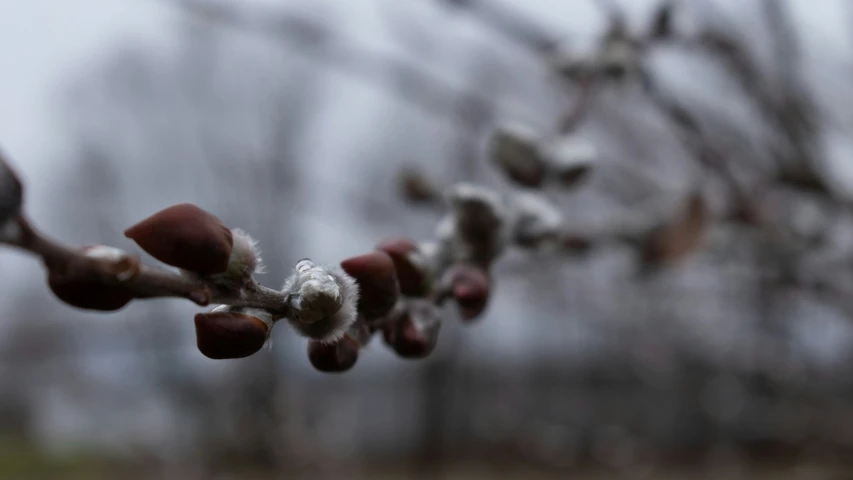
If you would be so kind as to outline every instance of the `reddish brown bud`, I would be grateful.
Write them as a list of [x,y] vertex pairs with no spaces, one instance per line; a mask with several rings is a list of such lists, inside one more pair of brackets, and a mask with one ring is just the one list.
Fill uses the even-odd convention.
[[49,271],[48,280],[49,287],[56,297],[68,304],[75,307],[89,310],[104,311],[115,311],[124,307],[134,299],[133,293],[123,286],[113,285],[106,285],[97,281],[85,280],[69,280],[60,275]]
[[360,293],[357,310],[367,318],[373,318],[385,315],[395,306],[400,294],[400,288],[398,282],[394,263],[389,255],[382,251],[378,251],[347,259],[341,262],[341,267],[351,276],[355,279],[359,286]]
[[346,335],[335,343],[326,343],[315,340],[310,341],[307,348],[309,361],[319,371],[327,373],[338,373],[346,371],[353,367],[357,361],[359,352],[359,345],[357,341],[348,335]]
[[266,342],[270,329],[268,324],[256,316],[232,311],[224,310],[195,314],[195,320],[197,347],[201,353],[211,359],[233,359],[247,357],[259,351]]
[[400,357],[414,359],[427,357],[436,347],[441,324],[440,310],[434,305],[425,301],[417,301],[407,305],[408,310],[401,313],[399,317],[383,326],[383,339]]
[[488,302],[490,285],[490,281],[486,272],[479,268],[473,266],[461,265],[454,268],[451,273],[452,289],[453,295],[459,307],[460,314],[464,320],[471,320],[479,316],[485,309]]
[[437,343],[437,336],[431,335],[419,328],[413,321],[410,316],[406,316],[398,323],[383,330],[383,337],[385,341],[400,357],[413,359],[424,358],[431,354]]
[[691,195],[682,209],[673,219],[653,230],[645,241],[641,254],[641,263],[644,268],[658,267],[673,264],[683,259],[701,248],[703,239],[708,228],[709,218],[708,208],[701,194],[697,192]]
[[214,215],[192,204],[182,203],[165,209],[149,217],[125,231],[125,236],[135,241],[143,250],[164,263],[202,275],[211,275],[224,272],[228,266],[233,244],[232,232]]
[[[52,292],[62,301],[76,307],[90,310],[105,311],[114,311],[122,308],[135,298],[141,297],[122,285],[110,284],[98,279],[88,278],[78,278],[66,276],[66,265],[48,264],[48,285]],[[138,274],[140,266],[137,258],[129,257],[122,251],[116,248],[99,245],[87,245],[80,248],[80,252],[87,256],[107,263],[110,272],[115,275],[116,280],[121,279],[129,279]]]
[[423,296],[429,291],[429,275],[425,267],[419,260],[422,254],[418,246],[413,240],[406,238],[392,238],[381,243],[377,248],[390,256],[394,264],[399,285],[400,291],[403,295],[414,296]]
[[584,254],[589,252],[593,245],[593,243],[591,239],[581,236],[568,234],[559,239],[560,245],[565,252],[571,254]]

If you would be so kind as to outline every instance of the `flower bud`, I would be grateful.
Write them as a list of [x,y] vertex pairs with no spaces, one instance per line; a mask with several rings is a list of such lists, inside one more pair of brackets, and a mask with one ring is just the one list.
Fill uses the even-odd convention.
[[251,308],[220,306],[207,313],[200,313],[195,315],[195,322],[197,345],[200,352],[207,357],[213,359],[232,359],[248,357],[259,351],[267,341],[273,322],[272,315],[264,310]]
[[315,264],[310,260],[304,259],[297,263],[293,273],[286,282],[283,289],[290,297],[290,312],[287,317],[290,324],[301,335],[325,342],[333,342],[341,338],[357,318],[357,308],[360,294],[359,286],[354,279],[339,267],[323,267]]
[[316,340],[309,341],[308,346],[308,358],[314,368],[321,372],[330,373],[338,373],[346,371],[352,368],[358,360],[359,350],[359,343],[348,335],[347,335],[333,343],[326,343]]
[[440,312],[437,306],[427,301],[419,300],[412,300],[405,311],[401,312],[400,316],[383,328],[383,339],[401,358],[414,359],[427,357],[436,347],[441,324]]
[[432,283],[431,272],[426,264],[426,260],[417,243],[410,239],[404,238],[391,238],[378,245],[377,249],[389,255],[394,264],[401,294],[409,296],[422,296],[428,293]]
[[445,251],[450,252],[451,262],[470,262],[488,266],[501,253],[507,244],[509,229],[505,228],[507,212],[503,200],[500,195],[484,187],[465,183],[461,183],[453,186],[447,193],[447,200],[452,210],[438,224],[436,234]]
[[65,281],[60,275],[48,274],[48,286],[57,298],[72,306],[83,309],[99,311],[116,311],[121,309],[133,300],[134,296],[129,290],[121,286],[105,285],[96,281]]
[[372,338],[372,332],[370,325],[363,315],[359,314],[356,321],[351,325],[346,335],[355,340],[362,347],[366,346]]
[[653,229],[644,240],[640,252],[641,269],[646,270],[679,262],[700,248],[708,227],[709,215],[707,206],[701,192],[695,192],[688,197],[686,202],[673,218]]
[[561,212],[543,196],[531,193],[520,193],[514,197],[513,207],[514,211],[513,234],[513,239],[518,245],[528,248],[537,247],[550,240],[554,242],[558,239],[563,222]]
[[538,150],[538,139],[534,132],[524,125],[512,124],[506,124],[498,127],[492,136],[489,147],[491,159],[510,179],[522,186],[534,188],[540,186],[544,180],[546,171]]
[[453,296],[458,306],[461,315],[464,320],[472,320],[482,314],[486,307],[489,299],[490,281],[488,274],[481,269],[470,265],[457,265],[450,271],[452,290]]
[[[57,298],[70,305],[83,309],[101,311],[115,311],[121,309],[133,300],[136,296],[133,292],[124,286],[107,284],[97,279],[80,279],[66,277],[59,267],[48,265],[48,286]],[[112,261],[113,270],[117,280],[126,280],[134,277],[139,271],[139,264],[138,259],[128,257],[126,253],[116,248],[99,245],[89,245],[81,247],[81,252],[87,257]]]
[[571,255],[582,255],[588,253],[593,246],[593,241],[589,238],[578,235],[564,233],[559,240],[559,245],[562,251]]
[[23,201],[23,188],[19,178],[7,163],[1,152],[0,154],[0,227],[4,226],[7,222],[19,214]]
[[[252,280],[255,273],[263,273],[264,269],[259,249],[255,240],[242,229],[232,229],[233,247],[231,251],[227,268],[224,272],[202,277],[206,280],[229,291],[239,290]],[[184,274],[190,276],[198,276],[185,270]]]
[[467,183],[459,183],[450,188],[447,193],[447,200],[454,213],[457,234],[465,241],[472,243],[490,242],[499,234],[504,222],[505,207],[500,195],[485,187]]
[[400,294],[400,289],[394,263],[390,256],[385,252],[377,251],[344,260],[341,264],[342,269],[356,280],[359,286],[360,295],[358,302],[358,311],[369,318],[379,317],[387,314],[395,306]]
[[575,186],[589,174],[598,158],[598,151],[592,143],[574,136],[564,136],[548,143],[543,147],[543,157],[549,173],[560,185],[567,188]]
[[125,236],[132,239],[144,250],[155,258],[169,265],[177,267],[199,275],[211,275],[225,272],[228,268],[234,242],[232,232],[214,215],[192,204],[182,203],[165,209],[149,217],[125,231]]
[[549,55],[548,62],[553,71],[567,80],[574,83],[589,79],[595,74],[598,64],[596,59],[596,55],[593,45],[579,45],[574,42],[557,45]]
[[639,68],[639,53],[636,46],[631,40],[623,38],[611,40],[599,54],[599,70],[604,77],[614,80],[621,80],[637,72]]
[[401,172],[399,177],[400,189],[403,198],[409,202],[415,204],[430,204],[437,200],[440,196],[436,187],[427,177],[423,172],[413,167],[408,167]]

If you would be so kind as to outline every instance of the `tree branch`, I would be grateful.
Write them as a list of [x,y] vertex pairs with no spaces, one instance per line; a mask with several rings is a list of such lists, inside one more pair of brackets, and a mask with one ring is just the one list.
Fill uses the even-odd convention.
[[[337,34],[324,26],[311,20],[255,6],[247,9],[228,6],[224,3],[194,0],[159,0],[193,15],[221,25],[263,36],[294,47],[294,52],[351,76],[356,79],[377,84],[385,92],[389,92],[404,102],[412,105],[424,112],[440,118],[452,118],[464,128],[477,130],[478,125],[470,123],[469,111],[479,112],[492,109],[494,101],[473,90],[467,90],[453,85],[433,74],[404,59],[377,53]],[[466,110],[460,109],[459,104],[467,106]]]

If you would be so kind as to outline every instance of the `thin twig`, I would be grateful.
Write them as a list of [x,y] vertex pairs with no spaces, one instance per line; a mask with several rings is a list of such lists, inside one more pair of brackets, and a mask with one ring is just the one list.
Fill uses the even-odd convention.
[[463,8],[471,15],[486,26],[518,44],[534,52],[539,54],[553,50],[558,43],[553,37],[543,33],[543,29],[532,21],[501,2],[493,0],[438,0],[440,3],[458,8]]
[[295,47],[294,52],[358,79],[378,84],[383,92],[387,92],[431,115],[443,118],[451,118],[467,129],[478,127],[469,123],[469,116],[457,106],[461,103],[476,111],[492,110],[494,101],[475,91],[455,86],[405,59],[373,51],[312,20],[256,6],[249,8],[235,8],[220,2],[203,2],[196,0],[159,0],[191,14],[225,26],[264,36]]
[[31,222],[22,215],[15,219],[19,234],[0,241],[23,250],[40,258],[49,271],[67,281],[85,282],[124,287],[135,294],[137,298],[161,298],[166,297],[185,298],[201,306],[206,306],[212,303],[259,308],[284,316],[287,312],[288,300],[286,294],[261,285],[253,280],[239,296],[233,292],[220,289],[201,280],[193,279],[172,271],[142,264],[137,256],[127,255],[108,258],[87,256],[82,250],[67,246],[49,238],[34,228]]

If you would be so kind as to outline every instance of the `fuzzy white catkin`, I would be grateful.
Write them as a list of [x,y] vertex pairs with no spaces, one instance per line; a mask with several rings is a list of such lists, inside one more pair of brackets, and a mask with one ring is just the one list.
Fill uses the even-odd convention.
[[242,269],[241,273],[249,275],[254,274],[263,274],[265,270],[262,259],[261,253],[257,241],[252,238],[248,233],[241,229],[236,228],[231,230],[233,239],[233,246],[231,256],[229,262],[229,269]]
[[357,307],[359,295],[359,290],[357,282],[339,267],[326,267],[317,265],[306,259],[297,263],[293,273],[284,284],[283,291],[289,295],[291,312],[287,317],[289,324],[301,335],[327,343],[341,339],[357,318]]
[[226,271],[205,277],[200,276],[194,272],[182,271],[183,275],[189,278],[203,280],[230,291],[240,291],[255,275],[264,273],[264,267],[262,261],[261,254],[256,241],[245,231],[236,228],[231,230],[233,242],[232,249]]

